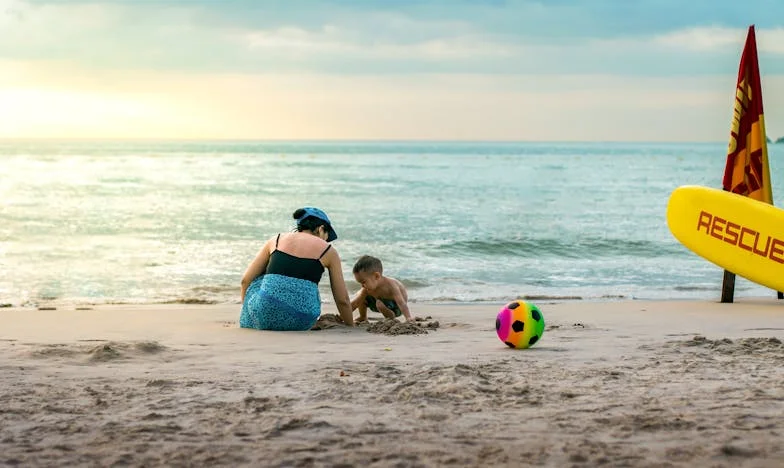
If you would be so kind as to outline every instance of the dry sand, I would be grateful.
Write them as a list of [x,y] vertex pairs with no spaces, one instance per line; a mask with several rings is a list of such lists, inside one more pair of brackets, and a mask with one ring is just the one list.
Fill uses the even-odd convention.
[[[548,324],[542,340],[531,350],[510,350],[495,336],[494,323],[499,305],[412,305],[414,315],[431,318],[415,326],[428,333],[390,332],[395,324],[379,322],[352,329],[339,326],[306,332],[262,332],[237,328],[238,305],[93,306],[92,311],[60,306],[55,310],[0,308],[0,465],[41,466],[649,466],[784,467],[784,301],[742,299],[731,305],[708,302],[538,302]],[[373,325],[382,333],[368,333]]]

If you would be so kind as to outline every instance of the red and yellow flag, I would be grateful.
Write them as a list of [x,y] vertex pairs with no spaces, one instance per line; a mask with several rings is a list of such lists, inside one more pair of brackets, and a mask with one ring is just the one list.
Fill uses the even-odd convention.
[[772,204],[772,196],[763,113],[761,86],[754,25],[750,25],[744,49],[741,57],[737,81],[733,117],[723,184],[724,190],[744,195],[757,200]]

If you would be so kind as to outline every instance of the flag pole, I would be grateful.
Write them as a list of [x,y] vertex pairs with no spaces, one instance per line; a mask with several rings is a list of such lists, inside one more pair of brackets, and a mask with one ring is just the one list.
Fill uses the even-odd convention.
[[[739,65],[732,122],[722,189],[773,205],[767,149],[767,138],[765,130],[761,83],[754,25],[748,27],[746,40]],[[736,274],[724,269],[721,302],[733,302],[735,281]],[[778,291],[778,299],[784,299],[784,294]]]
[[721,303],[732,303],[734,299],[735,274],[727,270],[724,270],[721,299]]

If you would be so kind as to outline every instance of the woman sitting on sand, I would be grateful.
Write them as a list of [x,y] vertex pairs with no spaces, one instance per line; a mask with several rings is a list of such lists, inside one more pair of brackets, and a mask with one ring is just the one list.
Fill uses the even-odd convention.
[[315,324],[322,311],[318,285],[325,268],[329,271],[332,294],[340,315],[344,323],[353,326],[352,314],[348,292],[345,284],[339,255],[329,242],[335,240],[337,236],[326,214],[318,208],[306,207],[294,211],[293,216],[297,223],[297,232],[276,235],[266,242],[245,272],[241,281],[241,298],[243,303],[239,325],[244,328],[287,331],[308,330]]

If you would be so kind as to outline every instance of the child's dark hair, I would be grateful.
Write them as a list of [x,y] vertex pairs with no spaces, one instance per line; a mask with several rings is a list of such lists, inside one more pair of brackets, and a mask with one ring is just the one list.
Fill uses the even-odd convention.
[[383,266],[381,260],[375,257],[367,255],[362,255],[356,262],[353,268],[353,273],[357,273],[364,272],[371,273],[378,272],[383,274]]
[[327,226],[327,223],[323,220],[314,216],[308,216],[300,220],[306,213],[304,209],[301,208],[296,210],[293,214],[293,219],[297,220],[297,226],[296,230],[300,232],[305,231],[314,231],[320,226]]

